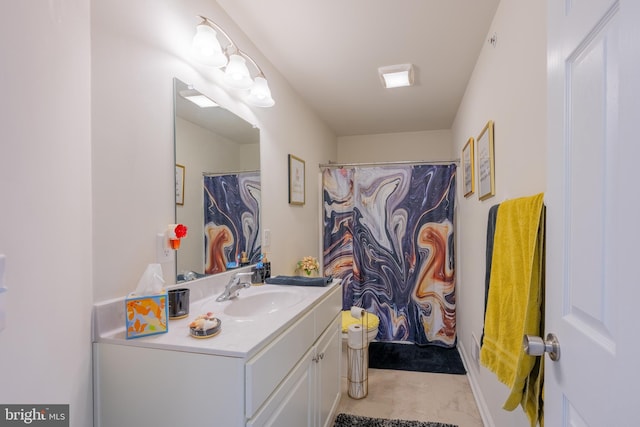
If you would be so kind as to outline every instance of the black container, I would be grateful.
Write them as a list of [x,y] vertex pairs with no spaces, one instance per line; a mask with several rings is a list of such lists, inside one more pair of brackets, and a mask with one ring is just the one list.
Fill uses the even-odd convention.
[[265,262],[263,263],[264,269],[264,279],[272,277],[271,276],[271,266],[270,262]]
[[188,316],[189,312],[189,293],[190,293],[188,288],[179,288],[179,289],[168,290],[168,303],[169,319],[180,319]]
[[252,271],[252,277],[251,282],[254,283],[263,283],[264,281],[264,269],[262,268],[253,267],[251,271]]
[[258,264],[260,267],[257,266],[252,268],[252,283],[264,283],[265,279],[271,277],[271,269],[270,262],[266,262],[268,263]]

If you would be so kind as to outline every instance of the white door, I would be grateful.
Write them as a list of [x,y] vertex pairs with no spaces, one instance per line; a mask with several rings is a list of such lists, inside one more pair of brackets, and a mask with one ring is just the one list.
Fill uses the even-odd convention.
[[546,201],[547,207],[547,237],[546,332],[556,334],[561,347],[561,357],[557,363],[545,358],[545,425],[550,426],[640,426],[640,305],[640,140],[640,0],[548,0],[549,148]]

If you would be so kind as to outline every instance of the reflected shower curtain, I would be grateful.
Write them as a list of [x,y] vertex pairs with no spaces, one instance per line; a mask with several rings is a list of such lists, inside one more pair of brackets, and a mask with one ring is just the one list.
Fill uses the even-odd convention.
[[324,274],[343,279],[343,310],[355,305],[377,314],[380,319],[378,341],[402,341],[451,347],[456,343],[454,259],[454,234],[455,164],[443,165],[397,165],[344,168],[328,168],[323,171],[323,199],[324,221],[323,252]]
[[260,225],[261,192],[260,179],[260,171],[224,175],[204,176],[204,214],[205,274],[211,274],[226,271],[228,262],[239,262],[242,251],[246,253],[250,263],[258,263],[261,254]]

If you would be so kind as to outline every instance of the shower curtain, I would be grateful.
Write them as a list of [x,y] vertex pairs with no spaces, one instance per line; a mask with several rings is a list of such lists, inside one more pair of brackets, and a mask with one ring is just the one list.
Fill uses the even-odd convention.
[[241,253],[245,253],[250,263],[256,263],[260,260],[261,252],[260,225],[261,191],[259,171],[222,175],[204,176],[204,214],[205,274],[212,274],[227,271],[227,263],[240,261]]
[[380,323],[377,339],[381,341],[402,341],[451,347],[456,343],[454,259],[454,236],[455,164],[442,165],[407,165],[361,166],[345,168],[328,168],[323,170],[323,208],[324,212],[323,251],[324,274],[343,279],[343,310],[355,305],[379,315]]

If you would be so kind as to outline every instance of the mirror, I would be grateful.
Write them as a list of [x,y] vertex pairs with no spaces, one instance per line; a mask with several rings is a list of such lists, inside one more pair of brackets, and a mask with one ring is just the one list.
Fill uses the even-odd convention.
[[217,106],[201,107],[195,104],[196,98],[212,101],[201,93],[178,79],[174,79],[174,133],[176,173],[176,223],[188,226],[188,236],[181,240],[180,248],[176,252],[176,282],[186,281],[225,271],[238,266],[257,263],[261,256],[260,229],[261,198],[259,129],[224,108]]

